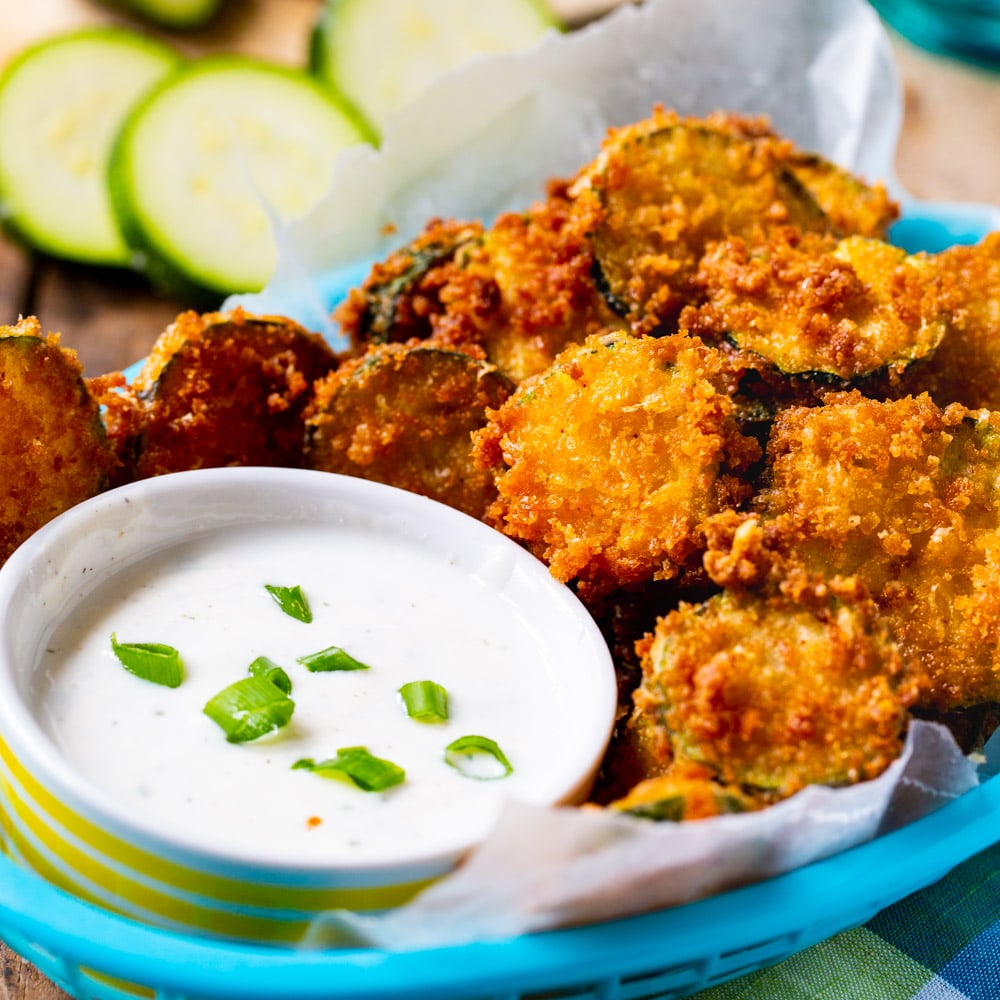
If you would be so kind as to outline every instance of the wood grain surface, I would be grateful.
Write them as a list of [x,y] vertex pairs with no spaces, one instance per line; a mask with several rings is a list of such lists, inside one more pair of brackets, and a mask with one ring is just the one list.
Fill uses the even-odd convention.
[[[899,39],[892,40],[905,87],[905,118],[898,150],[897,177],[913,195],[927,199],[1000,203],[1000,75],[921,52]],[[0,323],[13,323],[21,313],[38,315],[45,329],[62,331],[65,344],[77,350],[89,376],[121,368],[144,356],[158,333],[186,304],[154,293],[137,276],[64,264],[27,252],[0,236]],[[234,0],[211,28],[195,35],[162,35],[186,53],[193,54],[232,49],[300,64],[321,0]],[[127,18],[92,0],[0,0],[0,65],[30,41],[69,27],[101,22],[127,22]],[[28,964],[0,944],[3,967],[0,1000],[55,1000],[66,996]],[[613,0],[559,0],[553,4],[569,20],[583,20],[610,6]]]

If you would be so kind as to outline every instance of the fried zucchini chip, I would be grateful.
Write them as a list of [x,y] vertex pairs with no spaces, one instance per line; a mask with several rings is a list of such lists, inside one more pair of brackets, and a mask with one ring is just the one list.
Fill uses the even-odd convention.
[[799,236],[785,231],[752,248],[739,238],[713,244],[701,261],[696,280],[707,302],[696,311],[686,309],[680,322],[705,339],[725,339],[738,349],[763,358],[781,372],[839,386],[878,376],[893,380],[913,362],[929,357],[945,337],[952,312],[926,255],[913,255],[879,240],[857,236],[841,239],[809,233]]
[[545,369],[561,349],[617,321],[591,280],[592,254],[562,183],[552,182],[548,198],[520,213],[503,213],[489,229],[470,223],[434,221],[416,241],[376,266],[360,289],[351,293],[335,315],[357,351],[370,342],[405,342],[417,337],[433,345],[487,359],[516,382]]
[[848,601],[832,594],[808,604],[728,590],[699,605],[683,605],[663,618],[642,644],[644,678],[635,698],[637,712],[665,731],[677,758],[704,765],[721,783],[756,790],[781,799],[810,784],[843,785],[875,777],[900,755],[913,691],[905,676],[902,657],[861,590]]
[[709,774],[689,766],[675,769],[666,774],[641,781],[625,795],[609,804],[609,809],[641,818],[659,821],[682,822],[758,810],[766,803],[759,799],[755,799],[737,786],[720,784]]
[[[352,290],[335,312],[335,318],[358,354],[372,343],[403,342],[414,338],[425,339],[433,334],[435,321],[447,310],[446,302],[456,295],[455,284],[463,272],[465,253],[481,241],[483,229],[480,223],[455,220],[432,220],[417,238],[375,265],[361,286]],[[466,285],[463,296],[471,317],[488,310],[493,296],[487,282],[486,287]]]
[[315,400],[308,421],[307,465],[311,468],[382,482],[433,498],[481,519],[496,493],[490,473],[473,465],[471,433],[485,424],[487,409],[500,406],[513,390],[513,384],[493,366],[464,354],[421,345],[384,344],[371,347],[365,356],[347,361],[316,386]]
[[184,313],[160,335],[132,387],[143,405],[136,445],[135,476],[140,478],[189,469],[237,465],[302,466],[305,435],[304,410],[311,397],[312,383],[336,366],[336,357],[326,341],[284,317],[253,317],[238,309],[228,313]]
[[682,119],[658,112],[651,120],[611,132],[595,162],[584,171],[572,189],[580,204],[579,211],[592,213],[588,224],[595,260],[595,279],[614,310],[632,322],[645,321],[643,331],[674,319],[682,306],[698,300],[693,278],[708,243],[738,235],[754,245],[776,228],[788,226],[820,232],[832,231],[831,222],[788,164],[793,148],[790,143],[765,133],[751,137],[737,119]]
[[699,523],[710,514],[741,501],[748,490],[737,474],[760,455],[757,443],[739,432],[726,382],[726,362],[721,353],[690,337],[635,337],[620,331],[592,336],[562,352],[549,370],[524,382],[476,436],[477,459],[483,467],[495,469],[498,495],[487,517],[499,530],[522,542],[547,563],[556,579],[576,582],[580,596],[590,603],[614,589],[649,580],[673,578],[700,556]]
[[810,575],[831,579],[839,575],[856,575],[873,595],[905,657],[924,677],[917,705],[941,712],[1000,699],[1000,467],[1000,414],[952,405],[941,411],[927,395],[880,402],[852,392],[831,394],[820,408],[790,408],[778,415],[768,448],[768,484],[754,499],[751,519],[722,514],[705,528],[710,547],[704,563],[717,582],[730,585],[740,579],[752,585],[798,564]]
[[20,543],[44,524],[72,506],[101,492],[108,484],[114,458],[107,441],[97,400],[92,396],[82,376],[82,368],[74,352],[60,347],[58,335],[43,336],[38,320],[30,316],[14,326],[0,326],[0,421],[4,429],[0,444],[0,475],[5,487],[0,504],[0,562],[5,561]]
[[930,362],[915,369],[905,382],[906,389],[913,393],[928,391],[939,406],[957,402],[974,409],[1000,410],[1000,232],[988,234],[979,244],[953,246],[930,258],[948,295],[953,317],[947,333]]

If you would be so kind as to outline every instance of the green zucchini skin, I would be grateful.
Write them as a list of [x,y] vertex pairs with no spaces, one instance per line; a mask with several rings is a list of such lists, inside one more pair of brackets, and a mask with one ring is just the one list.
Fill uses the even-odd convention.
[[130,249],[115,215],[106,187],[106,170],[116,134],[130,110],[142,94],[181,63],[181,57],[169,46],[132,29],[114,26],[78,29],[46,38],[22,51],[0,74],[0,141],[5,153],[0,159],[0,210],[6,231],[18,242],[57,258],[102,266],[125,267],[132,265]]
[[223,4],[223,0],[102,0],[107,6],[136,15],[153,24],[169,29],[183,31],[192,31],[207,25],[217,16]]
[[[323,192],[333,160],[343,148],[372,140],[366,125],[354,112],[306,73],[254,57],[219,54],[183,66],[162,81],[136,105],[116,139],[109,166],[109,186],[116,215],[140,267],[154,283],[200,307],[217,306],[220,297],[233,293],[259,290],[269,279],[276,255],[270,224],[260,200],[269,201],[275,214],[286,217],[304,212]],[[239,121],[241,133],[222,126]],[[197,111],[204,119],[201,126],[190,117]],[[294,211],[281,204],[283,200],[297,203]]]

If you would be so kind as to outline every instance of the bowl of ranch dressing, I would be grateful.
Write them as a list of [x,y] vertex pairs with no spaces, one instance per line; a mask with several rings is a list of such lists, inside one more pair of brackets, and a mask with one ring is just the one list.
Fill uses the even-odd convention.
[[607,646],[585,608],[534,557],[488,526],[429,499],[364,480],[300,469],[229,468],[184,472],[132,483],[74,507],[32,536],[0,570],[0,787],[9,852],[14,859],[83,899],[159,926],[238,939],[299,941],[317,914],[334,909],[375,911],[397,906],[452,869],[487,834],[507,799],[542,804],[576,803],[586,797],[611,733],[617,695]]

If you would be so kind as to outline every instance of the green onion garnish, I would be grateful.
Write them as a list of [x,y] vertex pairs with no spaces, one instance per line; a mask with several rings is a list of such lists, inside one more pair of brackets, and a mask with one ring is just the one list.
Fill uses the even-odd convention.
[[111,633],[111,646],[117,658],[128,671],[145,680],[175,689],[181,684],[183,675],[183,663],[178,650],[170,646],[157,643],[118,643],[115,633]]
[[292,683],[287,673],[282,667],[266,656],[259,656],[249,666],[249,673],[255,677],[260,677],[269,681],[287,695],[291,693]]
[[364,746],[338,748],[336,757],[316,763],[312,758],[301,759],[292,764],[293,769],[305,769],[324,777],[346,780],[365,791],[382,791],[403,782],[405,778],[405,770],[392,762],[372,755]]
[[297,658],[296,662],[304,666],[311,672],[345,671],[364,670],[370,669],[368,665],[354,658],[341,648],[336,646],[330,646],[320,651]]
[[265,585],[265,588],[284,613],[304,623],[311,623],[313,619],[312,613],[307,599],[299,586],[288,587],[271,585]]
[[240,679],[220,691],[205,704],[203,712],[223,729],[229,742],[238,743],[251,741],[283,727],[289,722],[294,710],[294,702],[272,682],[261,677],[250,676]]
[[477,735],[466,735],[451,742],[445,749],[445,761],[464,776],[481,780],[494,780],[506,777],[513,772],[513,767],[496,742],[489,738]]
[[448,693],[444,687],[432,681],[426,680],[406,683],[399,690],[402,699],[409,717],[422,722],[435,722],[448,720]]

